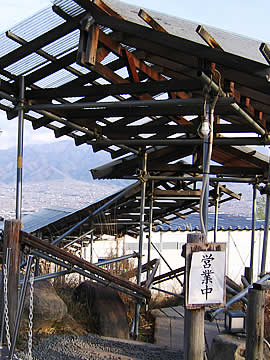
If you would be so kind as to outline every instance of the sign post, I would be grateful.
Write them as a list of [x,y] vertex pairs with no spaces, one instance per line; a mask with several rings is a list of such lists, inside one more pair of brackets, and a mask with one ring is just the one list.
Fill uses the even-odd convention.
[[186,249],[185,294],[185,322],[184,333],[185,331],[184,352],[184,360],[203,360],[205,347],[204,340],[204,307],[212,305],[216,307],[224,305],[226,301],[225,282],[225,255],[226,243],[204,243],[201,233],[196,234],[189,234],[187,244]]

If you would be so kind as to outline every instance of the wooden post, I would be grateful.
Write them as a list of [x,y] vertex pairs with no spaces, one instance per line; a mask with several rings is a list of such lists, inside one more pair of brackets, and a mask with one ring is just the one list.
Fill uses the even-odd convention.
[[8,304],[9,308],[10,328],[12,335],[15,325],[15,321],[18,305],[18,288],[19,274],[20,252],[20,244],[19,237],[20,239],[21,221],[19,220],[6,220],[4,228],[4,233],[3,250],[6,255],[6,249],[11,247],[10,266],[9,270],[8,287]]
[[265,291],[253,288],[250,288],[248,295],[248,302],[247,325],[246,352],[246,360],[259,360],[263,359],[263,349],[264,327],[264,317],[265,295]]
[[[204,356],[205,345],[204,336],[204,315],[205,311],[203,306],[202,308],[194,310],[190,310],[185,308],[184,325],[184,360],[203,360]],[[201,233],[193,233],[187,235],[187,243],[205,243],[206,237]],[[185,285],[187,282],[190,274],[185,274]]]

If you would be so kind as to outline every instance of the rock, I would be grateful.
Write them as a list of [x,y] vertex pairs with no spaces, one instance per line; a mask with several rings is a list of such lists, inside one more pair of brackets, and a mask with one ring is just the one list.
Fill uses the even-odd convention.
[[245,360],[245,343],[246,339],[242,337],[239,337],[235,335],[225,334],[219,334],[213,339],[210,354],[210,360]]
[[[61,321],[67,314],[67,307],[63,300],[58,296],[55,290],[51,284],[47,281],[38,281],[34,283],[34,293],[33,326],[33,330],[42,330],[53,327],[54,323]],[[28,289],[25,301],[23,314],[22,321],[22,327],[28,327],[29,307],[29,289]]]
[[73,300],[86,305],[90,317],[94,324],[96,330],[99,335],[118,338],[127,339],[129,338],[129,331],[127,315],[125,306],[117,291],[109,287],[105,287],[92,281],[85,281],[76,288],[73,293]]

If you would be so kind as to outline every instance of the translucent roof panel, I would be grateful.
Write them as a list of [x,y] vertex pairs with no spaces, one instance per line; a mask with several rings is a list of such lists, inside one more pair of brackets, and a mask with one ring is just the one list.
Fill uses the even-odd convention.
[[2,33],[0,36],[0,45],[1,43],[0,50],[0,57],[1,57],[6,54],[14,50],[19,47],[20,47],[20,44],[17,43],[7,37],[5,33]]
[[55,13],[53,11],[51,7],[45,9],[38,12],[29,18],[21,22],[15,26],[9,29],[18,36],[29,42],[30,41],[47,32],[61,24],[66,21],[60,17]]
[[68,52],[69,51],[77,47],[79,42],[79,37],[80,33],[78,29],[74,30],[76,31],[71,32],[49,44],[42,48],[45,52],[55,57],[57,57]]
[[48,76],[41,80],[40,80],[34,84],[37,85],[40,87],[47,87],[47,88],[59,86],[63,85],[71,81],[77,77],[66,70],[65,69],[61,69],[53,74]]
[[37,67],[47,62],[47,60],[43,57],[35,53],[31,53],[31,54],[10,65],[5,69],[16,76],[23,74],[24,74]]
[[84,12],[84,9],[82,8],[72,0],[55,0],[54,3],[54,5],[59,7],[60,8],[69,15],[73,17],[74,16],[76,16]]

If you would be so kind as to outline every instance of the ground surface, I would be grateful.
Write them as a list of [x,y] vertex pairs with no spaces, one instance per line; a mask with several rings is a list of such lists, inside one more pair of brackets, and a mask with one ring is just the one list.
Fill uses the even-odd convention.
[[[33,348],[33,360],[107,360],[137,360],[183,360],[183,353],[178,350],[169,349],[169,348],[151,344],[147,344],[131,341],[100,337],[96,335],[85,335],[81,336],[75,335],[53,335],[42,341]],[[18,357],[22,360],[28,359],[26,354],[20,353]]]

